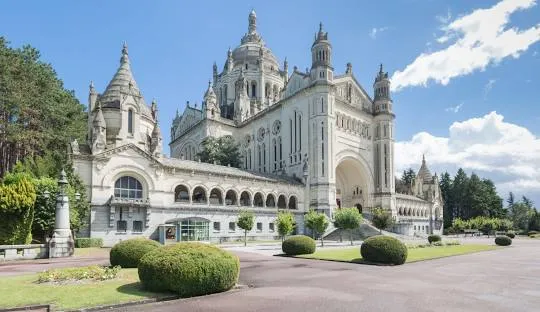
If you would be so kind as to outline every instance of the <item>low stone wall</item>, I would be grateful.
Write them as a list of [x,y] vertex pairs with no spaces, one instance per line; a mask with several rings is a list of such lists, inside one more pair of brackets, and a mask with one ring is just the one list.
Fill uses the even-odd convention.
[[31,244],[29,245],[0,245],[0,261],[14,260],[33,259],[39,259],[48,258],[48,248],[47,244]]

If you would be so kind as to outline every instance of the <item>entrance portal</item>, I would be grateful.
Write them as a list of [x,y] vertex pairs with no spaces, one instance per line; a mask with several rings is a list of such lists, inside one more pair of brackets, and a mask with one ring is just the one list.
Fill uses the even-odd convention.
[[357,159],[350,157],[346,157],[340,162],[336,168],[336,201],[338,208],[345,207],[343,208],[356,207],[361,214],[364,208],[367,204],[369,207],[368,198],[371,191],[371,181],[370,176],[362,163]]

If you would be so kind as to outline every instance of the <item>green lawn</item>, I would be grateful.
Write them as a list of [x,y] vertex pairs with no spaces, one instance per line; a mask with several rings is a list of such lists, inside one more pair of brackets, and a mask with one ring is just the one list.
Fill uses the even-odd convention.
[[[499,247],[492,245],[475,245],[472,244],[468,245],[460,245],[436,247],[418,248],[409,249],[408,252],[407,263],[451,256],[467,254],[476,252],[496,249]],[[360,249],[359,247],[350,247],[348,248],[340,248],[324,249],[316,251],[314,254],[297,256],[299,257],[304,258],[350,262],[356,262],[361,260]]]
[[114,304],[151,298],[171,296],[168,294],[158,294],[142,290],[137,273],[137,269],[122,269],[117,278],[113,280],[101,281],[87,281],[71,284],[62,285],[42,284],[34,283],[37,279],[37,274],[0,278],[0,292],[2,299],[0,302],[0,309],[5,308],[39,304],[54,304],[56,309],[73,309],[103,305]]
[[75,248],[74,255],[74,256],[81,257],[91,257],[104,256],[108,256],[110,252],[110,248],[90,247],[88,248]]

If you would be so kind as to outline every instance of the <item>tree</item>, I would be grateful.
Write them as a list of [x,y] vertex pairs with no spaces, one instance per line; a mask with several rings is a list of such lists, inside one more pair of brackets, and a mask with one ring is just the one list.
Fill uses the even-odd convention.
[[285,236],[290,234],[293,230],[295,225],[294,218],[292,214],[292,213],[284,211],[279,211],[277,217],[276,222],[277,224],[278,232],[282,239],[282,242],[285,238]]
[[374,208],[372,212],[372,222],[375,227],[379,229],[381,234],[383,229],[387,229],[389,227],[393,224],[393,220],[391,214],[386,210],[382,208],[378,207],[379,208]]
[[452,186],[452,180],[449,173],[446,172],[441,175],[441,178],[439,184],[441,190],[441,194],[443,199],[444,205],[443,207],[444,211],[443,217],[444,221],[444,227],[447,228],[452,226],[452,222],[454,218],[452,207],[453,207],[451,192]]
[[234,137],[229,136],[218,137],[220,138],[211,137],[207,137],[202,143],[202,149],[197,155],[202,162],[219,164],[224,166],[229,165],[233,167],[240,167],[242,159],[239,149],[239,144],[235,143]]
[[7,244],[31,244],[32,236],[31,232],[34,213],[33,209],[36,198],[35,188],[28,175],[20,174],[7,174],[4,179],[2,184],[0,184],[0,245]]
[[87,123],[85,109],[79,102],[72,91],[66,90],[51,65],[41,61],[39,51],[27,45],[17,49],[10,48],[6,38],[0,37],[0,177],[11,171],[17,162],[27,159],[36,159],[48,153],[48,163],[53,163],[56,168],[67,161],[66,151],[69,143],[74,139],[82,140],[85,138]]
[[247,232],[251,230],[252,230],[254,223],[254,215],[252,211],[246,210],[242,210],[239,215],[237,223],[240,228],[244,230],[244,246],[247,246]]
[[355,229],[359,227],[362,221],[362,216],[359,212],[358,209],[353,207],[354,208],[342,208],[337,210],[334,214],[334,225],[336,228],[349,231],[350,241],[351,245],[353,245],[353,241],[352,232]]
[[315,239],[318,234],[320,234],[321,246],[324,246],[323,235],[329,225],[328,221],[325,214],[317,212],[312,209],[311,208],[304,218],[305,222],[305,226],[311,230],[312,230]]
[[531,214],[531,217],[529,221],[528,228],[529,231],[540,231],[540,213],[535,209],[534,208],[534,213]]
[[467,194],[468,185],[469,179],[463,169],[459,168],[457,173],[453,180],[451,194],[452,192],[453,204],[452,211],[454,217],[458,217],[466,219],[468,218],[467,213],[467,200],[465,194]]

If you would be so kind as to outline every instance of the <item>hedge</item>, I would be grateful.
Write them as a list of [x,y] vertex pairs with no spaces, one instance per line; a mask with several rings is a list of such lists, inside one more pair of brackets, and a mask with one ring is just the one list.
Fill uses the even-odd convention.
[[103,245],[103,239],[101,238],[76,238],[75,241],[75,247],[78,248],[83,248],[98,247],[102,247]]
[[120,265],[123,268],[137,268],[139,261],[145,254],[149,252],[157,249],[161,247],[161,244],[153,240],[145,238],[135,238],[122,241],[113,246],[110,252],[110,262],[112,266]]
[[316,248],[316,244],[314,240],[308,236],[302,235],[294,235],[283,241],[282,246],[282,250],[285,254],[290,255],[297,255],[310,254],[314,253]]
[[431,244],[435,242],[439,242],[441,241],[441,237],[438,235],[433,234],[428,236],[428,242]]
[[532,230],[534,231],[530,231],[526,234],[529,236],[533,236],[539,234],[540,234],[540,232],[536,231]]
[[512,239],[510,237],[506,236],[499,236],[495,238],[495,241],[496,245],[503,246],[507,246],[511,245],[512,241]]
[[160,248],[146,254],[139,262],[138,271],[139,277],[144,288],[151,291],[162,292],[172,292],[184,297],[189,297],[221,292],[231,289],[238,281],[240,266],[238,257],[217,247],[203,243],[191,242],[184,242]]
[[515,234],[511,232],[507,233],[506,232],[506,236],[507,236],[512,239],[515,238]]
[[362,258],[367,261],[376,263],[391,264],[399,265],[405,263],[408,253],[407,246],[397,239],[389,236],[378,235],[370,237],[363,242],[361,246],[360,251]]

